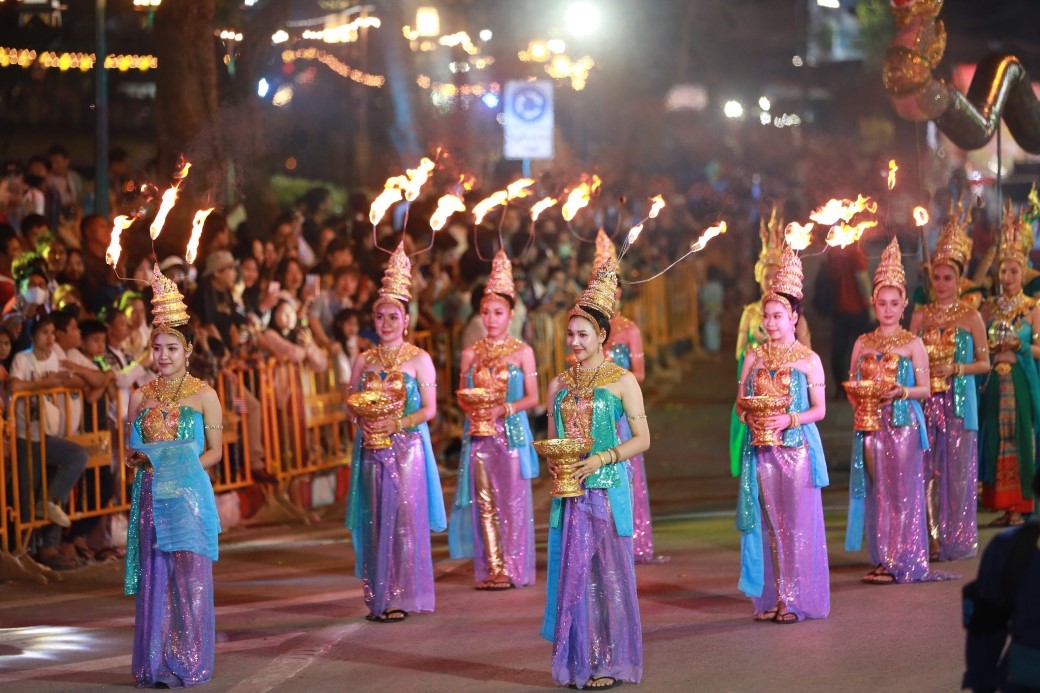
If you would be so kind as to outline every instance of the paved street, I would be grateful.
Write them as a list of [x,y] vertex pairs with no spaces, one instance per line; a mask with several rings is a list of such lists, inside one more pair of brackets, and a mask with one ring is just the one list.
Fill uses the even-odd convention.
[[[963,642],[959,619],[959,593],[964,581],[902,586],[867,586],[858,580],[869,569],[865,556],[843,551],[845,484],[851,414],[844,403],[833,405],[823,433],[834,482],[825,493],[832,577],[832,617],[787,628],[752,622],[750,603],[737,591],[738,537],[731,524],[736,482],[729,478],[726,445],[733,376],[729,359],[712,362],[687,362],[679,379],[653,378],[646,388],[654,446],[648,456],[657,547],[670,561],[637,568],[645,648],[643,691],[709,691],[953,691],[959,689]],[[550,644],[537,637],[545,585],[499,593],[473,591],[470,565],[448,559],[445,535],[433,539],[438,601],[436,613],[389,625],[365,623],[360,584],[352,575],[352,556],[339,507],[315,526],[289,525],[227,532],[223,537],[216,578],[218,644],[215,676],[207,691],[514,691],[553,687],[549,671]],[[133,599],[121,596],[122,564],[107,564],[67,573],[65,583],[45,586],[22,583],[0,584],[0,689],[25,692],[124,690],[132,682],[129,671],[133,618]],[[539,580],[544,576],[544,539],[548,486],[544,479],[536,485],[540,542]],[[976,560],[943,567],[971,578],[978,566]]]

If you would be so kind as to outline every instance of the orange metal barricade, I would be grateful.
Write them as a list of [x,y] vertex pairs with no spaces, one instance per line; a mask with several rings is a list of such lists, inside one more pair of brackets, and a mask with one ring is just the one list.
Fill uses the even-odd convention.
[[[249,431],[253,423],[252,417],[261,415],[257,394],[260,388],[260,374],[256,368],[239,367],[222,371],[216,380],[216,390],[223,407],[222,453],[221,461],[210,471],[215,493],[220,493],[252,486],[252,461],[259,452],[254,450]],[[250,398],[257,402],[255,408],[249,405]]]
[[0,554],[10,549],[8,530],[8,522],[13,521],[13,517],[9,517],[16,507],[8,503],[7,486],[8,468],[12,463],[11,457],[6,454],[7,448],[6,444],[8,436],[6,419],[0,418],[0,500],[3,504],[0,514]]

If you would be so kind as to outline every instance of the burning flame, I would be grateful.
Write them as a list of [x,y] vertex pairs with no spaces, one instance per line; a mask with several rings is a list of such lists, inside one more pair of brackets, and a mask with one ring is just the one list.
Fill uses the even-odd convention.
[[106,263],[115,268],[118,262],[121,252],[120,237],[122,232],[130,227],[137,218],[123,215],[122,215],[116,217],[112,228],[110,244],[106,252]]
[[662,195],[659,194],[651,198],[652,205],[648,213],[648,219],[653,219],[657,217],[659,213],[666,205]]
[[173,178],[178,181],[182,180],[186,178],[192,165],[190,162],[182,160],[183,164],[179,170],[173,174]]
[[888,175],[888,189],[891,190],[895,188],[896,182],[896,174],[899,168],[895,160],[891,159],[888,164],[889,168]]
[[630,229],[625,242],[629,246],[637,240],[641,233],[644,227],[643,223],[640,223]]
[[430,175],[436,166],[435,162],[428,158],[424,157],[417,168],[406,170],[407,181],[402,187],[405,201],[411,202],[418,198],[422,187],[427,181]]
[[199,243],[203,229],[204,224],[209,215],[215,210],[213,208],[202,210],[198,210],[195,215],[192,224],[192,229],[187,246],[185,255],[185,259],[188,264],[193,264],[196,258]]
[[785,238],[789,246],[796,251],[800,251],[806,249],[811,243],[814,224],[810,223],[803,225],[797,222],[791,222],[785,229]]
[[551,198],[544,198],[533,205],[530,211],[531,221],[535,223],[542,212],[556,204],[558,200]]
[[[170,211],[173,207],[176,201],[179,190],[180,181],[163,193],[160,205],[155,217],[150,227],[150,236],[153,241],[157,239],[160,234],[167,217]],[[185,170],[191,165],[186,164]]]
[[474,206],[473,211],[475,223],[479,225],[490,210],[507,202],[509,198],[507,190],[502,190],[494,193]]
[[384,189],[372,202],[369,216],[370,222],[373,226],[377,225],[392,205],[404,199],[402,190],[408,183],[408,178],[405,176],[395,176],[388,179],[384,185]]
[[460,196],[453,194],[448,194],[443,196],[438,200],[437,207],[430,220],[430,226],[432,230],[437,231],[443,228],[448,219],[453,213],[465,211],[465,203]]
[[569,222],[575,217],[578,212],[589,204],[591,197],[598,191],[601,184],[601,180],[597,175],[593,175],[589,178],[583,175],[583,179],[581,183],[571,190],[562,208],[562,215],[565,221]]
[[844,248],[851,244],[859,241],[865,231],[878,225],[877,220],[867,220],[854,225],[850,225],[843,223],[833,226],[829,231],[825,242],[828,246]]
[[531,191],[526,189],[535,183],[534,179],[525,178],[521,178],[508,185],[506,189],[508,200],[519,199],[530,195]]
[[913,215],[916,226],[921,227],[925,226],[929,220],[929,215],[927,211],[924,207],[918,206],[913,209]]
[[709,241],[713,238],[726,232],[727,228],[727,222],[721,221],[720,223],[707,229],[690,247],[690,252],[698,252],[704,249]]
[[875,213],[877,209],[877,203],[869,197],[858,195],[857,201],[831,199],[823,206],[815,210],[809,215],[812,220],[826,226],[836,225],[838,221],[849,222],[855,215],[862,212]]

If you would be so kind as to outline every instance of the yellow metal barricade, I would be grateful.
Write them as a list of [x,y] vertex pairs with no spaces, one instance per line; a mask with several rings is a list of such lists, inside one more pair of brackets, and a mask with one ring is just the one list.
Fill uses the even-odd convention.
[[112,421],[107,411],[97,403],[84,403],[80,432],[67,431],[64,438],[81,446],[87,453],[87,465],[82,477],[69,498],[69,518],[75,520],[121,512],[129,510],[130,502],[128,470],[122,462],[125,458],[123,443],[125,405],[118,396],[114,408],[116,420]]
[[[213,484],[216,494],[252,486],[252,461],[259,451],[254,451],[249,429],[256,423],[253,418],[262,416],[259,402],[260,378],[259,368],[244,367],[222,370],[216,382],[216,390],[223,407],[222,458],[213,471]],[[250,406],[250,401],[255,402],[255,406]]]
[[8,436],[7,423],[5,419],[0,419],[0,500],[3,504],[0,514],[0,553],[8,551],[10,547],[8,539],[8,522],[13,521],[13,517],[9,517],[16,506],[8,503],[7,486],[8,469],[12,462],[11,456],[7,454],[8,450],[7,445]]

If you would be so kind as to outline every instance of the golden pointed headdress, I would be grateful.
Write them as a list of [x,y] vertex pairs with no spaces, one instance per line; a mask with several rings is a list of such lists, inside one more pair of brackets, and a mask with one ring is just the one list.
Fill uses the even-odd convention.
[[792,306],[788,296],[800,301],[803,296],[803,281],[804,277],[801,260],[796,251],[788,245],[783,250],[777,263],[779,268],[769,290],[762,298],[763,307],[768,301],[776,301],[785,305],[792,312]]
[[785,239],[783,218],[777,218],[777,210],[774,205],[768,221],[763,217],[760,221],[760,235],[762,247],[754,268],[754,275],[757,282],[761,282],[765,276],[766,268],[770,266],[779,266],[781,263]]
[[513,277],[512,264],[504,250],[500,248],[493,258],[490,275],[484,291],[485,296],[496,294],[507,296],[511,299],[515,299],[515,289]]
[[189,323],[189,317],[183,295],[175,283],[163,274],[156,262],[153,267],[153,278],[151,283],[153,294],[151,301],[152,305],[152,335],[160,333],[171,334],[179,340],[184,348],[188,349],[187,340],[182,333],[174,328]]
[[594,274],[606,261],[613,261],[616,265],[618,261],[616,247],[614,243],[606,233],[603,228],[600,228],[596,236],[595,243],[595,253],[592,266]]
[[377,292],[379,297],[374,304],[377,305],[382,302],[392,302],[402,308],[411,300],[410,290],[411,286],[411,263],[404,249],[404,243],[402,240],[390,257],[382,279],[381,287]]
[[578,315],[592,322],[601,340],[605,338],[605,332],[591,313],[587,310],[594,310],[608,320],[613,317],[616,291],[618,286],[617,265],[615,261],[609,260],[594,271],[588,285],[574,306],[568,314],[568,318]]
[[1029,224],[1024,221],[1021,215],[1016,215],[1011,202],[1009,200],[1004,211],[999,240],[999,248],[997,256],[998,263],[1010,260],[1018,262],[1024,271],[1028,267],[1028,257],[1033,245],[1032,229]]
[[895,287],[906,297],[906,276],[902,261],[901,251],[897,240],[894,236],[883,252],[880,262],[875,272],[873,280],[873,295],[876,296],[880,288],[887,287]]
[[970,236],[966,233],[965,227],[971,218],[961,220],[963,209],[959,205],[956,214],[951,213],[950,217],[943,228],[938,239],[932,261],[932,265],[941,264],[955,264],[962,275],[971,257],[973,242]]

